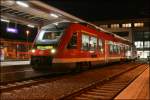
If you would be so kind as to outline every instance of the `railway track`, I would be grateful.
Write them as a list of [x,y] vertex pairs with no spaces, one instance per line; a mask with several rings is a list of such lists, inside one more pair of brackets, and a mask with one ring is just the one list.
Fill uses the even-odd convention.
[[105,100],[105,99],[109,100],[114,98],[116,96],[125,88],[136,78],[143,72],[145,71],[145,70],[144,66],[147,66],[148,68],[148,65],[141,65],[136,68],[130,69],[124,72],[110,78],[96,83],[88,87],[74,93],[67,96],[63,96],[65,97],[61,98],[61,100],[99,100],[103,99]]
[[[58,79],[60,79],[66,77],[67,75],[66,76],[64,75],[68,73],[63,73],[58,75],[55,74],[55,78],[53,73],[53,75],[49,74],[43,75],[37,77],[33,77],[22,80],[16,81],[11,81],[6,83],[2,83],[1,81],[0,91],[4,92],[12,90],[17,88],[20,89],[18,88],[28,87],[34,85],[36,85],[42,83],[46,83],[57,80]],[[127,64],[123,64],[121,65],[125,65]],[[132,63],[128,63],[131,64],[132,66]],[[137,65],[139,65],[138,63]]]
[[15,88],[20,89],[26,87],[28,87],[40,84],[43,83],[41,84],[47,83],[61,79],[67,77],[66,73],[61,73],[63,74],[55,75],[56,76],[49,74],[51,75],[44,75],[32,78],[29,78],[27,79],[14,82],[12,82],[5,84],[1,84],[0,89],[1,92],[5,92],[13,90],[17,89]]
[[[16,98],[17,98],[21,97],[20,96],[16,94],[21,94],[19,93],[21,90],[21,93],[24,92],[28,94],[31,94],[36,93],[33,91],[38,91],[37,94],[41,94],[45,96],[45,97],[41,97],[41,95],[38,96],[43,99],[44,98],[44,99],[49,98],[47,99],[52,98],[47,93],[49,92],[43,92],[46,91],[52,90],[50,88],[51,85],[49,84],[54,84],[54,83],[58,84],[59,80],[61,83],[63,79],[64,80],[68,79],[68,82],[71,78],[72,80],[72,75],[69,74],[65,75],[53,78],[52,77],[50,78],[44,78],[46,79],[40,78],[42,79],[29,80],[17,82],[5,85],[3,85],[0,87],[0,91],[3,93],[3,97],[5,98],[9,97],[8,100],[12,100],[11,99],[12,93],[14,96],[14,93]],[[81,89],[76,91],[70,92],[70,94],[68,95],[63,94],[65,95],[58,97],[54,97],[57,98],[62,99],[67,100],[65,99],[70,99],[71,97],[71,100],[75,98],[74,96],[77,96],[81,98],[79,95],[80,94],[82,94],[82,92],[88,89],[89,90],[91,87],[91,89],[96,86],[98,85],[96,84],[106,84],[106,82],[111,80],[114,79],[115,76],[119,76],[122,72],[123,73],[127,71],[122,71],[121,73],[119,70],[119,73],[116,73],[112,75],[107,75],[109,76],[104,79],[97,82],[92,83],[92,86],[91,84],[89,85],[87,84],[88,87],[84,88],[83,87],[81,91]],[[130,66],[135,66],[133,67],[126,68],[129,70],[136,68],[136,67],[141,65],[143,64],[135,63],[129,63],[127,64],[122,64],[120,65],[125,67]],[[115,82],[113,85],[113,86],[118,85],[120,84]],[[28,99],[29,98],[33,98],[32,95],[29,95]],[[91,92],[92,93],[93,91],[88,91]],[[73,76],[77,76],[75,75],[73,75]],[[7,100],[8,99],[4,99],[5,100]],[[115,66],[117,65],[112,65]],[[59,84],[61,85],[60,82]],[[22,97],[25,98],[27,97]],[[39,91],[40,89],[40,93]],[[100,91],[102,91],[101,89]],[[58,90],[57,92],[59,92]],[[55,100],[57,99],[53,99]],[[78,76],[78,73],[77,75]],[[122,87],[122,84],[121,85]],[[10,94],[11,92],[11,95]]]

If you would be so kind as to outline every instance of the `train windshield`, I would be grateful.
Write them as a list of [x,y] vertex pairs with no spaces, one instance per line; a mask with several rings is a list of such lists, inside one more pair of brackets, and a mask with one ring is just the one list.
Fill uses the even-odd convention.
[[55,24],[50,24],[46,26],[42,27],[41,31],[40,32],[37,37],[35,42],[37,43],[35,44],[57,44],[61,37],[64,33],[65,29],[68,27],[69,23],[70,22],[63,22]]

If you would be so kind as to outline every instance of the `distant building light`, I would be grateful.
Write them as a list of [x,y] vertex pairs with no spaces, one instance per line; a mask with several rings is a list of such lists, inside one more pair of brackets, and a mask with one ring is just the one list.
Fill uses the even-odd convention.
[[12,28],[8,27],[6,29],[7,32],[16,33],[18,33],[18,30],[16,28]]
[[144,25],[144,23],[134,23],[134,27],[143,27]]
[[111,28],[119,28],[119,24],[111,24]]
[[21,1],[16,1],[17,4],[24,7],[29,7],[29,5],[28,4]]
[[122,24],[122,27],[126,28],[130,28],[131,27],[131,23],[125,23],[127,24]]
[[10,21],[5,19],[1,19],[2,22],[8,22],[9,24]]
[[36,26],[28,24],[27,26],[33,28]]
[[58,15],[52,13],[49,15],[56,18],[60,17]]
[[100,27],[104,28],[108,28],[108,25],[100,25]]

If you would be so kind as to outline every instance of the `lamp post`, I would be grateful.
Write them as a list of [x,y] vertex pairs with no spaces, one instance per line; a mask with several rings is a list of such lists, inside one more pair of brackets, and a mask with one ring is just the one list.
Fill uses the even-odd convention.
[[26,36],[27,42],[27,52],[29,58],[29,47],[28,38],[30,31],[28,30],[27,29],[26,34],[27,38]]

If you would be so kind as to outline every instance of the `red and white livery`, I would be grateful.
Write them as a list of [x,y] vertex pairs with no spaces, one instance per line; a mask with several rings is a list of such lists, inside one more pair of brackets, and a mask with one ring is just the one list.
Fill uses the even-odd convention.
[[91,25],[84,23],[78,23],[62,22],[60,23],[50,24],[41,28],[41,30],[38,34],[34,42],[34,45],[31,54],[31,65],[32,65],[34,69],[55,68],[61,69],[65,68],[69,68],[73,69],[78,67],[85,66],[90,67],[96,64],[108,63],[112,62],[121,61],[133,58],[132,47],[131,43],[127,40],[120,37],[112,33],[106,32],[107,31],[102,31],[101,29]]

